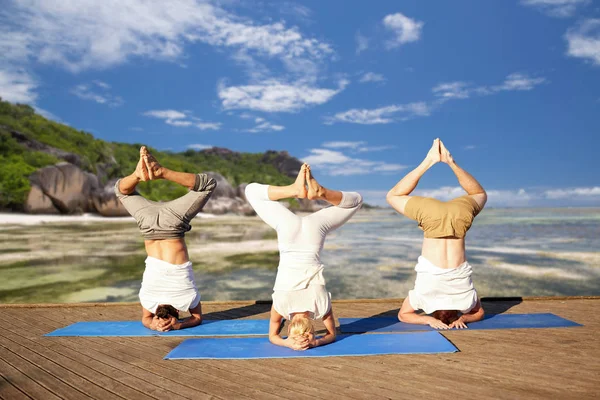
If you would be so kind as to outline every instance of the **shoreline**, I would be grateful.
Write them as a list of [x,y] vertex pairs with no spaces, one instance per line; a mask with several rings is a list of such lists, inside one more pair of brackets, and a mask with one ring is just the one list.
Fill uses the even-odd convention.
[[[100,222],[126,222],[133,221],[133,217],[129,216],[115,217],[107,217],[96,214],[87,213],[78,215],[35,214],[14,213],[0,213],[0,225],[36,225],[46,223],[62,223],[60,222],[71,223]],[[206,213],[200,213],[194,218],[209,219],[233,217],[243,217],[233,214],[218,215]]]

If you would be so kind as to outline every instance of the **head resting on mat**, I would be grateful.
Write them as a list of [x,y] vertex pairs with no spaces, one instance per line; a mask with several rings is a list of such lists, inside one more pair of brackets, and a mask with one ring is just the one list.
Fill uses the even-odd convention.
[[312,320],[308,316],[303,313],[297,313],[299,314],[294,314],[289,325],[288,330],[288,337],[303,337],[312,340],[314,337],[314,326]]
[[448,325],[450,324],[459,318],[457,310],[437,310],[431,314],[433,317],[439,320],[445,324]]
[[171,317],[173,317],[177,319],[179,318],[179,313],[177,309],[170,305],[159,305],[156,310],[156,314],[155,312],[156,317],[163,319],[168,319]]

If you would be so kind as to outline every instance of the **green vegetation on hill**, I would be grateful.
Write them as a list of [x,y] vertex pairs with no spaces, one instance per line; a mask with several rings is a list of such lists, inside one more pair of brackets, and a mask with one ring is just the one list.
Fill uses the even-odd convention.
[[[0,98],[0,163],[2,172],[0,176],[0,209],[21,210],[30,189],[28,176],[39,168],[63,161],[45,152],[28,150],[10,135],[10,130],[17,131],[31,139],[64,151],[80,156],[82,161],[81,166],[84,170],[98,175],[102,180],[102,185],[109,179],[130,174],[134,169],[139,158],[139,148],[142,144],[132,144],[109,142],[94,138],[91,134],[47,119],[35,113],[34,109],[28,105],[8,103]],[[150,148],[163,165],[172,169],[187,172],[214,171],[220,173],[234,186],[245,182],[258,181],[274,185],[290,184],[293,180],[282,173],[261,153],[236,153],[229,157],[225,157],[200,151],[188,150],[181,153],[163,152]],[[167,200],[186,194],[186,189],[166,181],[158,181],[151,184],[143,183],[138,186],[140,193],[153,200]]]

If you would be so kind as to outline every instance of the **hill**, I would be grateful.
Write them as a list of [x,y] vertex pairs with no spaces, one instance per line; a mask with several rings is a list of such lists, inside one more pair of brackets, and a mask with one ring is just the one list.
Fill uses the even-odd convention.
[[[96,138],[90,133],[44,118],[28,105],[8,103],[0,98],[0,162],[2,166],[0,177],[0,210],[23,211],[33,186],[42,185],[47,176],[38,174],[42,168],[66,162],[84,172],[87,177],[94,176],[94,185],[110,193],[110,184],[117,178],[132,173],[139,158],[139,143],[128,143],[108,142]],[[213,171],[223,176],[234,188],[243,183],[257,181],[268,184],[281,185],[291,183],[302,162],[285,152],[269,151],[262,153],[242,153],[220,148],[215,148],[198,151],[193,150],[177,153],[156,150],[149,148],[164,165],[172,169],[189,172]],[[142,183],[137,187],[140,193],[153,200],[167,200],[185,194],[187,189],[166,181],[157,181],[150,183]]]

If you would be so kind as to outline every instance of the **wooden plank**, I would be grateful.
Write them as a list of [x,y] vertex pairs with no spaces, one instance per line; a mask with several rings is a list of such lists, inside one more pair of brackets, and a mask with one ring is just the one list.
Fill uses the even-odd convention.
[[[57,399],[60,394],[60,398],[69,399],[89,399],[89,397],[66,384],[55,376],[49,373],[43,369],[14,353],[0,342],[0,358],[29,379],[43,386],[54,394]],[[17,385],[21,390],[26,392],[28,388],[22,388]]]
[[[0,334],[22,344],[25,339],[29,349],[48,358],[52,352],[60,353],[74,362],[87,363],[87,359],[94,360],[89,373],[103,365],[102,373],[109,379],[122,380],[123,369],[132,368],[145,375],[137,387],[152,387],[150,377],[158,375],[168,378],[178,375],[182,379],[197,380],[204,390],[211,383],[209,393],[219,395],[212,389],[224,382],[230,382],[223,396],[232,397],[246,387],[255,387],[253,392],[243,392],[255,398],[285,398],[328,397],[369,398],[378,396],[388,398],[443,397],[546,398],[593,398],[597,391],[597,377],[600,373],[600,337],[596,333],[600,325],[600,318],[597,313],[598,300],[571,299],[564,301],[534,301],[491,303],[485,310],[513,313],[550,312],[586,324],[583,328],[448,332],[443,333],[461,349],[460,353],[449,355],[417,355],[275,360],[216,360],[156,361],[184,338],[39,338],[40,334],[80,320],[139,319],[139,305],[118,308],[88,307],[74,307],[35,309],[0,309],[0,318],[7,320],[15,319],[30,322],[30,329],[9,330],[15,334],[21,333],[22,339]],[[336,316],[367,316],[383,314],[393,315],[399,305],[394,301],[364,302],[349,301],[335,304]],[[203,310],[213,318],[267,318],[259,306],[230,304],[206,305]],[[120,359],[111,357],[112,352],[121,353]],[[159,364],[152,373],[149,363]],[[70,364],[62,366],[71,370]]]
[[106,371],[101,364],[99,369],[97,361],[88,357],[83,357],[78,353],[64,347],[59,350],[53,350],[45,346],[44,342],[48,343],[47,339],[41,337],[36,340],[29,339],[18,336],[19,331],[29,328],[23,322],[16,319],[11,319],[11,326],[6,327],[0,334],[17,343],[57,363],[96,385],[113,393],[106,395],[101,392],[102,398],[114,398],[115,394],[118,398],[151,398],[142,392],[121,383],[108,376],[115,371],[110,369],[107,376]]
[[[89,342],[88,338],[43,338],[49,342],[48,347],[57,351],[64,347],[70,348],[75,352],[87,357],[94,359],[110,367],[113,371],[113,378],[131,387],[141,388],[148,395],[154,398],[159,399],[167,398],[171,399],[198,398],[206,398],[211,396],[203,395],[196,393],[187,398],[180,394],[180,390],[173,392],[174,388],[173,384],[169,380],[167,384],[171,390],[167,390],[161,385],[166,381],[163,377],[151,374],[142,369],[123,361],[118,357],[114,357],[114,351],[111,353],[110,341],[106,341],[101,345],[107,352],[99,352],[89,346]],[[13,316],[16,319],[20,317]],[[39,321],[40,317],[35,320]]]
[[[205,390],[217,393],[228,390],[231,396],[250,395],[255,396],[260,394],[263,398],[281,398],[287,390],[274,383],[268,383],[268,380],[260,382],[239,376],[232,377],[231,371],[222,371],[218,369],[206,369],[200,368],[201,375],[190,376],[191,382]],[[150,363],[154,367],[159,359],[162,367],[173,370],[178,376],[190,374],[190,368],[179,363],[171,361],[162,361],[163,357],[174,347],[180,343],[184,338],[119,338],[118,346],[124,346],[121,352],[125,354],[131,354]],[[96,342],[96,337],[89,340]],[[163,344],[162,349],[156,347]],[[81,319],[86,318],[83,314]]]
[[0,368],[3,378],[31,398],[53,400],[60,399],[58,396],[43,386],[36,380],[29,377],[21,371],[5,361],[0,357]]
[[[28,396],[16,387],[12,385],[8,378],[4,377],[2,372],[0,372],[0,399],[7,400],[19,400],[28,399],[32,398]],[[2,364],[0,364],[0,371],[2,371]]]

